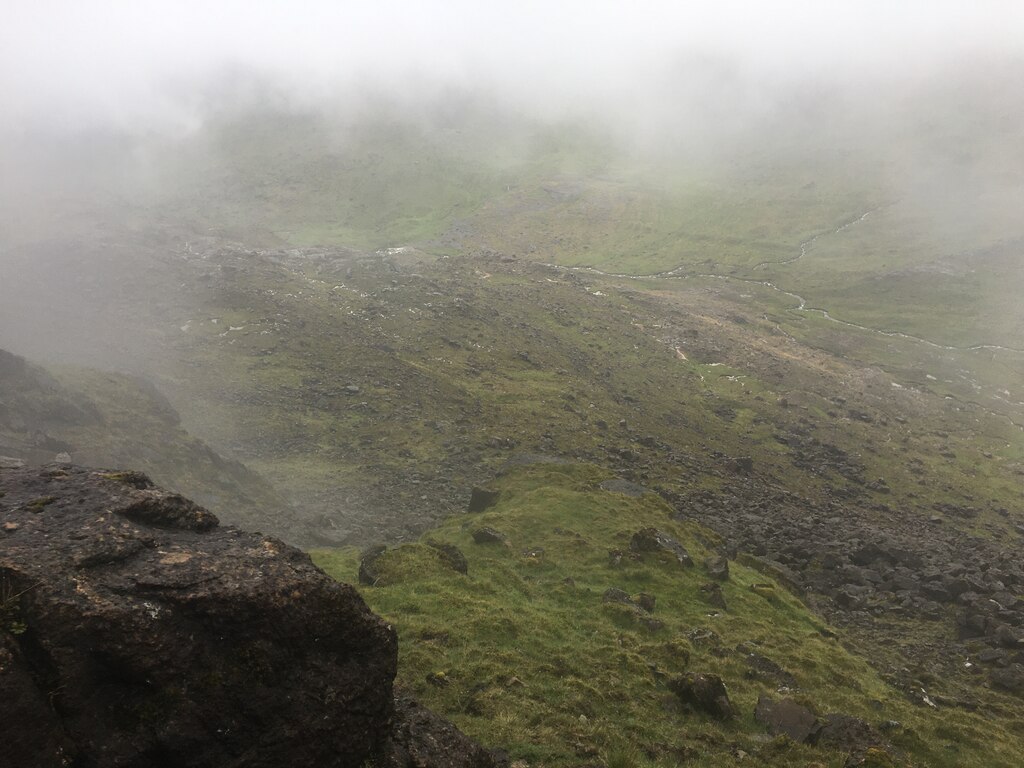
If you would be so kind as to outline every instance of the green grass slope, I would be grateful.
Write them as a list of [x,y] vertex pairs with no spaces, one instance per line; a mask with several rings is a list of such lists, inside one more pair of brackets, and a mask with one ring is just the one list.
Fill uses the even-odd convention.
[[[886,732],[897,764],[916,766],[1017,766],[1024,749],[1024,737],[1012,711],[940,711],[910,701],[885,683],[864,659],[858,657],[794,596],[763,574],[734,561],[722,589],[728,609],[711,607],[700,588],[710,580],[702,564],[715,547],[716,535],[693,524],[673,523],[668,506],[652,493],[636,498],[599,488],[611,473],[590,465],[537,464],[510,468],[493,484],[500,492],[499,504],[480,514],[454,516],[427,535],[426,540],[456,545],[468,560],[468,575],[454,572],[427,543],[401,545],[381,557],[377,585],[360,590],[372,607],[394,624],[400,635],[400,682],[482,742],[502,747],[531,766],[733,766],[843,766],[846,755],[770,737],[752,716],[759,694],[794,696],[821,714],[841,711],[878,726],[892,720]],[[666,680],[685,671],[716,673],[722,676],[740,716],[728,724],[683,708],[665,686]],[[680,539],[697,564],[689,569],[658,555],[629,556],[630,535],[652,525]],[[355,581],[358,555],[352,550],[316,550],[313,559],[339,580]],[[751,651],[769,658],[794,677],[795,687],[779,695],[779,681],[756,675],[744,661]],[[652,614],[601,601],[603,592],[612,587],[657,598]],[[471,533],[484,525],[506,534],[508,544],[475,544]],[[620,565],[612,564],[610,549],[626,553]]]

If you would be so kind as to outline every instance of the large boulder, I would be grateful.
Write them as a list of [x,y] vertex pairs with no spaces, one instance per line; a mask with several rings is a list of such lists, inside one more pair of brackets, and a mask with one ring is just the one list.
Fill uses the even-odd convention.
[[769,733],[773,735],[786,735],[795,742],[802,743],[809,741],[816,730],[817,718],[811,710],[790,699],[775,700],[762,694],[758,700],[755,710],[755,720],[766,727]]
[[497,504],[500,497],[500,492],[496,490],[476,486],[471,489],[471,493],[467,511],[471,513],[477,513],[485,511]]
[[885,745],[884,739],[874,728],[864,721],[856,717],[842,713],[834,713],[825,716],[812,736],[810,742],[818,746],[855,753],[864,751],[872,747],[881,747]]
[[698,673],[686,673],[666,683],[670,690],[677,695],[682,702],[696,710],[721,720],[729,720],[735,716],[735,710],[729,699],[726,687],[718,675]]
[[694,563],[689,553],[682,544],[664,532],[652,527],[648,527],[640,530],[633,534],[630,544],[630,549],[634,552],[640,554],[644,553],[661,552],[670,554],[682,567],[693,567]]
[[220,526],[213,514],[183,498],[154,488],[144,475],[51,466],[46,468],[0,470],[0,709],[0,741],[10,765],[39,766],[251,766],[358,766],[383,754],[398,725],[392,694],[397,651],[394,629],[372,613],[352,587],[334,581],[312,564],[307,555],[272,538]]

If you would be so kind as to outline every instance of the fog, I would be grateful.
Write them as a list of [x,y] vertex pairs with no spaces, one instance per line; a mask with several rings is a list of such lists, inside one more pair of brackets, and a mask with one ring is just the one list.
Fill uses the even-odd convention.
[[[240,240],[259,241],[258,228],[242,225],[272,210],[255,189],[287,178],[301,187],[316,153],[342,154],[352,127],[381,117],[445,137],[451,156],[498,157],[509,166],[545,125],[574,124],[668,177],[674,168],[773,173],[810,165],[839,183],[853,173],[858,184],[883,188],[879,200],[902,199],[931,215],[935,228],[1006,231],[1021,202],[1024,51],[1024,5],[1017,2],[520,2],[504,6],[475,2],[62,2],[43,0],[6,7],[0,35],[0,344],[29,354],[123,365],[135,359],[138,335],[111,309],[131,291],[125,264],[155,250],[176,248],[197,228]],[[257,131],[271,115],[296,116],[301,122],[279,126],[278,139],[254,138],[251,151],[274,157],[276,177],[258,160],[241,169],[230,124]],[[154,267],[137,280],[155,285],[160,271]],[[279,151],[257,143],[277,140]]]
[[698,86],[685,87],[688,78],[727,77],[735,86],[728,96],[745,100],[745,108],[765,107],[780,86],[797,81],[825,88],[856,87],[877,79],[895,90],[965,67],[998,67],[1024,52],[1024,7],[1014,2],[752,2],[520,2],[503,6],[462,0],[415,2],[117,2],[88,3],[43,1],[8,6],[0,33],[0,100],[6,132],[71,132],[101,128],[131,132],[196,130],[210,110],[238,100],[272,98],[297,108],[332,107],[369,94],[419,101],[450,89],[487,92],[507,106],[539,115],[592,114],[606,120],[644,123],[639,114],[665,115],[666,102],[686,100]]

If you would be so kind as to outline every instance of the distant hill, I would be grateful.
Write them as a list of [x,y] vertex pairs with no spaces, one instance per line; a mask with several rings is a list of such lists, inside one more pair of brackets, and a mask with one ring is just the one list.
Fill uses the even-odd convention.
[[177,412],[152,384],[136,376],[69,367],[51,370],[0,349],[0,454],[7,465],[38,465],[55,462],[71,462],[98,467],[124,467],[146,472],[168,487],[191,496],[228,522],[296,538],[288,505],[266,481],[239,462],[225,458],[182,428]]

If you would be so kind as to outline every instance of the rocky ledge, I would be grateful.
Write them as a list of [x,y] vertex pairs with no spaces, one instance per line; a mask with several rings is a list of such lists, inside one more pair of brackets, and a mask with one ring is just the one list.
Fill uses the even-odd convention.
[[360,766],[367,764],[391,768],[442,766],[489,767],[496,763],[492,754],[468,740],[450,724],[392,692],[398,651],[394,630],[370,611],[351,585],[338,584],[313,565],[305,554],[275,539],[219,525],[214,515],[183,497],[157,489],[143,474],[53,467],[0,469],[0,690],[0,742],[11,765],[38,766]]

